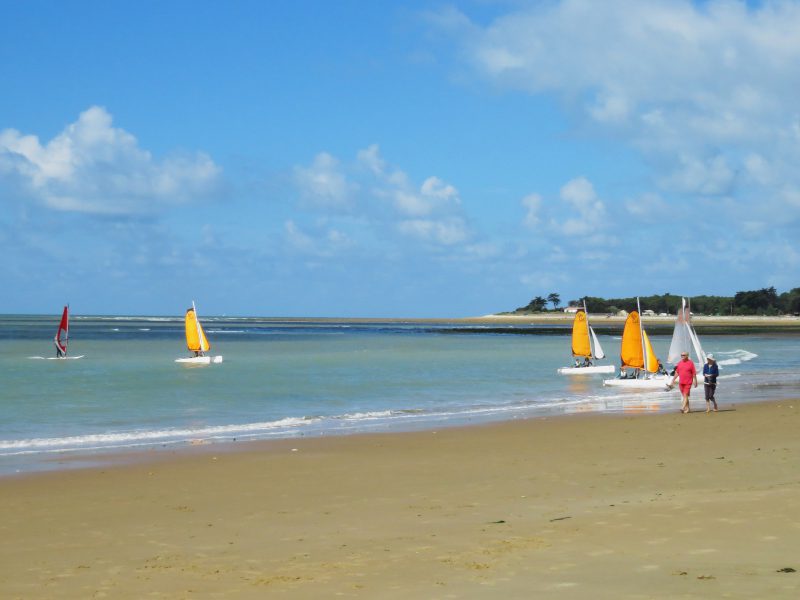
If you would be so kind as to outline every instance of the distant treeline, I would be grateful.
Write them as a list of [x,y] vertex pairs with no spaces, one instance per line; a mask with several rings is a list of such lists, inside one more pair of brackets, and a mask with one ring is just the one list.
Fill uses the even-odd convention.
[[[696,296],[689,299],[693,313],[709,315],[765,315],[800,314],[800,287],[778,294],[774,287],[757,290],[737,292],[734,296]],[[577,300],[569,301],[569,305],[583,306],[584,300],[589,313],[616,313],[622,310],[629,311],[636,310],[636,298],[615,298],[609,299],[587,296]],[[676,314],[681,305],[681,296],[667,293],[660,295],[638,297],[642,311],[651,310],[657,313]],[[560,296],[556,293],[551,293],[545,298],[537,295],[528,305],[516,309],[514,313],[521,314],[546,311],[548,301],[552,304],[554,310],[559,310]]]

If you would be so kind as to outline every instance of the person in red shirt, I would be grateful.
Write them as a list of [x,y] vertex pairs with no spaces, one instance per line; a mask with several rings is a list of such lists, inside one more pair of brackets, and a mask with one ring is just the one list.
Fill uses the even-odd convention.
[[672,388],[676,380],[679,379],[679,386],[682,397],[682,403],[681,412],[685,414],[690,411],[689,405],[690,389],[693,383],[694,387],[698,386],[696,368],[694,364],[689,358],[688,353],[684,352],[681,355],[681,361],[678,362],[675,368],[675,374],[669,387]]

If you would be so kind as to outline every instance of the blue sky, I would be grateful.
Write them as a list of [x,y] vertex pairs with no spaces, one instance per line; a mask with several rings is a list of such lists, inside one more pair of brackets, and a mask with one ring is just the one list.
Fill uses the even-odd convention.
[[180,314],[193,298],[204,314],[280,316],[459,317],[509,310],[554,291],[565,301],[585,295],[614,297],[660,293],[726,295],[773,285],[781,292],[800,285],[800,104],[800,2],[579,0],[426,2],[295,1],[265,2],[0,2],[0,313],[52,313],[68,301],[77,314]]

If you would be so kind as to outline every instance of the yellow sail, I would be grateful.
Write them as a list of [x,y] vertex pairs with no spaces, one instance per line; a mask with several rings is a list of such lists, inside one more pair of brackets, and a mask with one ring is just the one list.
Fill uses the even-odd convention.
[[653,349],[646,331],[642,330],[645,347],[645,350],[647,354],[647,371],[655,374],[658,370],[658,360]]
[[195,309],[191,308],[186,311],[185,322],[185,329],[187,346],[190,351],[196,352],[200,351],[205,352],[210,349],[210,345],[201,326],[196,317]]
[[572,353],[574,356],[591,357],[592,355],[589,338],[588,323],[584,310],[579,310],[576,314],[573,324],[572,339]]
[[621,345],[621,360],[622,366],[636,368],[640,369],[644,367],[644,362],[641,331],[638,311],[632,311],[627,317],[624,328]]

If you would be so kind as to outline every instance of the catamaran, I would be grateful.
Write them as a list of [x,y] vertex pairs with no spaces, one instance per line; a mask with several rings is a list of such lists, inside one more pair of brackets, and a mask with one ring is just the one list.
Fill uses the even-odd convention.
[[572,332],[572,354],[575,361],[575,366],[558,368],[557,373],[570,375],[577,374],[608,373],[614,373],[615,369],[614,365],[592,365],[590,361],[605,358],[605,354],[595,333],[589,322],[585,302],[584,307],[576,312]]
[[210,356],[205,354],[210,350],[210,345],[205,334],[198,318],[194,300],[191,308],[187,309],[185,317],[185,331],[187,347],[189,351],[193,352],[193,356],[189,357],[176,359],[175,362],[189,364],[205,365],[213,363],[222,363],[224,358],[220,355],[216,356]]
[[672,377],[660,372],[660,365],[648,336],[641,323],[639,301],[637,297],[637,310],[630,313],[627,317],[623,332],[620,355],[621,359],[621,364],[624,369],[632,369],[635,376],[626,378],[622,377],[603,381],[604,386],[611,386],[635,389],[667,390]]

